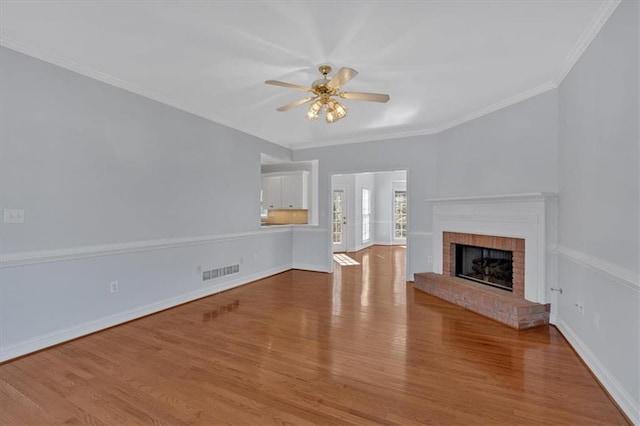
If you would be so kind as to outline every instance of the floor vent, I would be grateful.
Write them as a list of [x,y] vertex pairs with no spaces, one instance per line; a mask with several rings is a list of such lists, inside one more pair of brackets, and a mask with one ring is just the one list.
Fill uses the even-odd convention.
[[202,280],[205,281],[218,278],[239,272],[239,264],[236,264],[207,271],[203,271],[202,276]]

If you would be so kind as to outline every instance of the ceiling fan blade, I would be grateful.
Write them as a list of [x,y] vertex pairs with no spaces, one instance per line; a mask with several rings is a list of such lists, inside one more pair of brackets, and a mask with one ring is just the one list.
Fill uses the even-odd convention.
[[326,85],[334,89],[338,89],[349,81],[359,73],[355,70],[347,67],[340,68]]
[[264,83],[271,85],[279,86],[307,92],[311,91],[311,88],[306,86],[298,85],[290,83],[280,81],[272,80],[268,80]]
[[279,111],[284,112],[304,104],[312,101],[318,98],[317,96],[315,97],[310,97],[298,100],[288,104],[282,106],[276,109]]
[[390,97],[386,94],[371,93],[355,92],[343,92],[338,95],[342,98],[355,100],[376,102],[385,103],[389,101]]

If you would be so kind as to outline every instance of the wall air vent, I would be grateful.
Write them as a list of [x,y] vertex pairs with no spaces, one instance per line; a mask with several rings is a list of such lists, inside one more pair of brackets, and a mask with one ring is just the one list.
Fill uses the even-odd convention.
[[202,272],[202,280],[205,281],[218,278],[239,272],[239,264],[235,264],[237,265],[232,265]]

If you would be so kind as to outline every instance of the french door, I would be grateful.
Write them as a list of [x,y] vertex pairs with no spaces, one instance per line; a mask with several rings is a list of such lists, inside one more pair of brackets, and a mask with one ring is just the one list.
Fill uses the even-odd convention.
[[342,187],[336,187],[333,189],[332,204],[332,242],[333,252],[346,252],[347,247],[346,240],[346,215],[347,217],[346,208],[346,188]]

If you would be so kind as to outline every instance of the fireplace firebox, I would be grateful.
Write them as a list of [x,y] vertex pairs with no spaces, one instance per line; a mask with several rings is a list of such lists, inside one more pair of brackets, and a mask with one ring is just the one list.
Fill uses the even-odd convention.
[[513,252],[511,251],[460,244],[455,244],[455,276],[456,276],[512,292],[513,290]]

